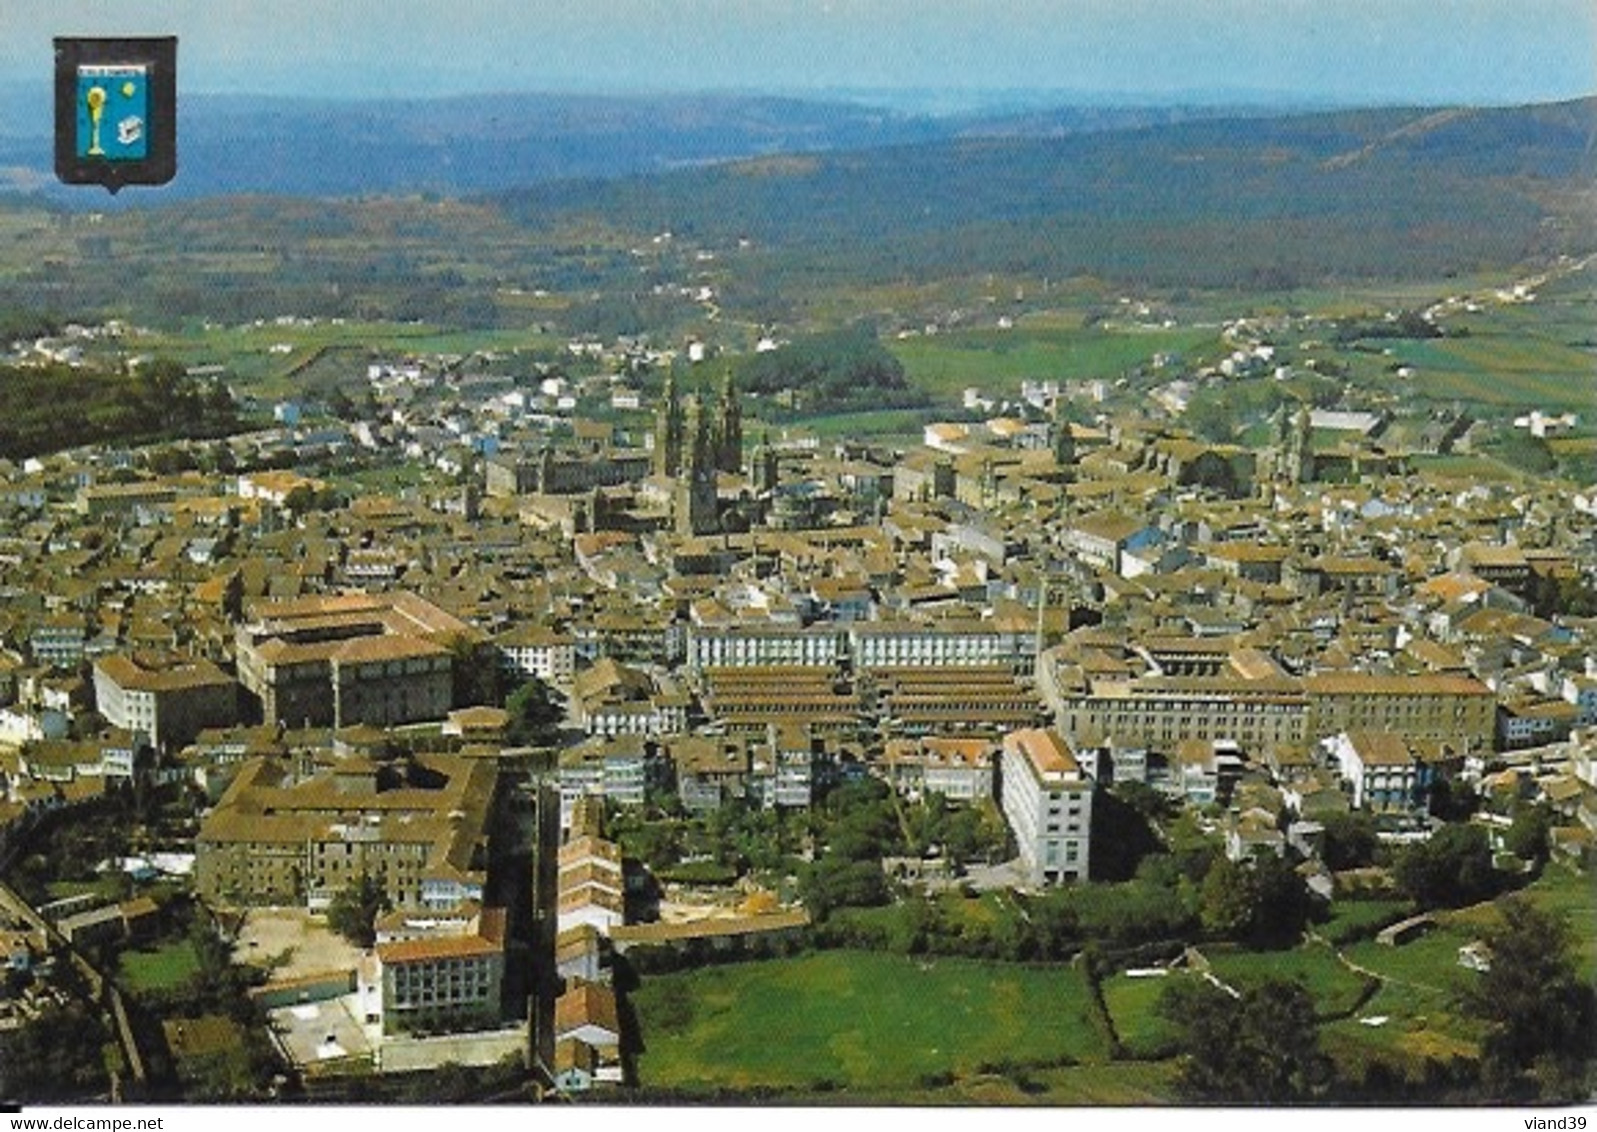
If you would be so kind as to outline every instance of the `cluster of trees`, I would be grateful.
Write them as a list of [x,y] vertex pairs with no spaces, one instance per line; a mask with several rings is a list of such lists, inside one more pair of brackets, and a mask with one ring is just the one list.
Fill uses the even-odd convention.
[[813,918],[823,920],[837,907],[875,907],[889,902],[894,894],[882,867],[882,858],[939,853],[957,865],[973,859],[1003,860],[1012,844],[1006,824],[991,808],[955,807],[936,794],[916,807],[903,807],[887,785],[875,778],[864,778],[838,787],[829,793],[819,813],[824,823],[819,838],[824,848],[800,874],[799,892]]
[[1455,907],[1488,899],[1497,892],[1498,882],[1487,835],[1480,826],[1466,823],[1448,823],[1439,828],[1426,840],[1405,846],[1395,857],[1392,868],[1393,877],[1400,889],[1422,908]]
[[1390,317],[1364,318],[1346,318],[1338,320],[1332,333],[1333,340],[1342,344],[1371,339],[1383,340],[1394,339],[1430,339],[1444,336],[1443,327],[1425,317],[1423,311],[1403,310]]
[[[1066,960],[1089,945],[1128,951],[1165,948],[1196,938],[1222,939],[1265,948],[1292,946],[1318,910],[1289,862],[1269,855],[1249,864],[1227,859],[1215,841],[1184,821],[1171,824],[1168,847],[1147,853],[1128,880],[1055,888],[1032,895],[1007,897],[977,915],[966,915],[957,892],[939,896],[904,895],[891,908],[877,907],[893,897],[852,860],[825,852],[807,871],[800,891],[819,923],[814,935],[817,945],[863,947],[906,953],[946,954],[1025,961]],[[809,902],[820,900],[821,914]]]
[[548,746],[558,742],[560,725],[565,715],[564,705],[550,686],[536,677],[528,677],[505,697],[505,707],[509,714],[506,732],[506,741],[511,747]]
[[686,817],[674,795],[661,798],[643,810],[610,806],[605,826],[627,855],[638,859],[662,876],[688,866],[684,862],[704,869],[699,882],[710,883],[729,872],[735,877],[751,871],[793,874],[802,867],[801,853],[813,838],[809,815],[729,800],[703,816]]
[[1265,379],[1246,379],[1202,388],[1191,397],[1183,414],[1183,423],[1197,435],[1214,443],[1229,443],[1235,440],[1239,429],[1249,422],[1270,417],[1283,407],[1294,414],[1305,402],[1321,409],[1334,405],[1342,395],[1339,383],[1322,375],[1300,376],[1286,383]]
[[1502,1101],[1536,1100],[1565,1102],[1590,1100],[1597,1083],[1593,1071],[1597,1061],[1597,990],[1578,974],[1575,958],[1576,938],[1569,920],[1538,908],[1523,896],[1512,895],[1497,902],[1498,919],[1482,933],[1491,954],[1491,966],[1461,993],[1461,1006],[1488,1026],[1482,1049],[1481,1085],[1492,1099]]
[[133,374],[64,366],[38,368],[0,367],[0,457],[21,458],[84,444],[108,441],[130,444],[173,438],[196,439],[229,435],[240,427],[236,406],[225,384],[190,377],[180,363],[160,358]]
[[767,397],[791,391],[798,399],[796,410],[808,413],[829,413],[868,409],[916,407],[927,403],[926,394],[910,386],[901,362],[879,342],[875,329],[864,322],[843,329],[800,338],[775,350],[750,355],[740,363],[737,374],[739,388]]
[[103,1094],[110,1087],[103,1050],[113,1039],[100,1012],[81,999],[45,1012],[21,1028],[0,1030],[0,1098],[24,1098],[34,1103],[56,1103],[91,1099]]
[[328,926],[355,946],[363,948],[370,948],[376,940],[375,923],[378,917],[391,909],[391,903],[381,882],[369,873],[362,871],[333,896],[326,913]]
[[1559,576],[1538,573],[1531,579],[1530,596],[1534,612],[1538,617],[1549,618],[1560,615],[1570,617],[1597,617],[1597,589],[1582,575]]
[[1180,1064],[1177,1086],[1192,1099],[1239,1104],[1297,1104],[1324,1097],[1334,1076],[1331,1062],[1320,1049],[1313,997],[1300,982],[1270,979],[1243,990],[1238,998],[1205,981],[1181,978],[1166,988],[1158,1003],[1159,1013],[1177,1029]]
[[686,817],[674,795],[658,797],[644,810],[614,807],[608,815],[608,828],[627,854],[642,861],[663,878],[702,883],[723,882],[751,871],[797,876],[800,896],[815,919],[825,919],[835,908],[876,906],[888,902],[894,894],[881,865],[884,857],[940,855],[956,863],[1006,859],[1011,853],[1010,833],[1001,816],[991,806],[962,806],[934,794],[915,804],[902,804],[882,781],[868,778],[836,786],[809,811],[783,811],[731,800],[703,815]]

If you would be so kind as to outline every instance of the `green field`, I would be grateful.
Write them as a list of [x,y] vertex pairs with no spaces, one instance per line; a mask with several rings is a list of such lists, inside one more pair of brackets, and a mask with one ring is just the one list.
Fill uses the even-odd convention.
[[1437,401],[1456,399],[1525,410],[1532,408],[1590,410],[1597,363],[1590,352],[1525,334],[1491,332],[1464,338],[1392,342],[1393,360],[1416,368],[1415,388]]
[[689,1089],[770,1087],[804,1089],[825,1081],[852,1090],[903,1090],[941,1072],[967,1078],[1003,1063],[1029,1065],[1105,1059],[1106,1045],[1088,1020],[1089,994],[1081,973],[1065,966],[1034,967],[949,959],[922,960],[872,953],[839,951],[646,977],[633,997],[642,1043],[637,1075],[644,1086]]
[[1037,329],[1019,326],[1011,330],[976,330],[897,340],[885,343],[903,364],[910,383],[941,398],[956,398],[967,387],[976,386],[989,396],[1014,395],[1022,379],[1067,380],[1119,377],[1125,370],[1149,363],[1157,353],[1182,354],[1190,364],[1198,354],[1215,351],[1219,342],[1214,330],[1197,328],[1161,330],[1108,330],[1096,327]]
[[811,435],[826,441],[871,439],[880,442],[895,442],[907,445],[918,445],[923,439],[925,425],[939,416],[939,411],[931,408],[910,408],[867,411],[798,418],[790,421],[770,423],[757,419],[745,420],[745,437],[759,437],[768,429],[774,441],[792,435]]
[[[1576,960],[1586,979],[1597,985],[1597,934],[1590,929],[1597,920],[1597,884],[1590,875],[1579,875],[1560,865],[1548,865],[1538,879],[1524,889],[1524,893],[1540,908],[1567,917],[1576,941]],[[1454,933],[1472,938],[1479,934],[1479,928],[1496,915],[1489,903],[1450,914],[1447,918]]]
[[1328,946],[1304,945],[1288,951],[1270,952],[1233,952],[1205,951],[1215,976],[1240,990],[1268,979],[1299,980],[1306,986],[1315,1001],[1317,1014],[1323,1018],[1339,1015],[1354,1009],[1366,992],[1367,980],[1342,964]]
[[131,949],[123,952],[119,960],[121,981],[133,992],[171,990],[183,986],[199,969],[198,959],[191,944],[186,940],[179,940],[151,949]]
[[[279,397],[324,393],[341,380],[364,377],[367,357],[399,358],[405,356],[553,348],[557,340],[524,330],[456,331],[419,323],[320,320],[310,324],[279,325],[270,322],[232,327],[211,326],[178,333],[155,333],[136,339],[139,350],[181,361],[186,365],[223,364],[231,377],[260,397]],[[324,350],[332,370],[324,375],[301,373],[308,363],[315,369],[318,352]]]
[[1333,942],[1358,936],[1372,936],[1380,929],[1404,918],[1413,908],[1408,900],[1394,898],[1358,900],[1344,898],[1332,902],[1329,919],[1322,924],[1315,925],[1314,930],[1320,935]]
[[1105,1003],[1118,1036],[1127,1055],[1133,1058],[1159,1056],[1168,1049],[1177,1036],[1176,1030],[1156,1013],[1157,1003],[1173,978],[1188,977],[1180,974],[1164,977],[1147,977],[1133,978],[1117,973],[1104,980],[1102,986]]

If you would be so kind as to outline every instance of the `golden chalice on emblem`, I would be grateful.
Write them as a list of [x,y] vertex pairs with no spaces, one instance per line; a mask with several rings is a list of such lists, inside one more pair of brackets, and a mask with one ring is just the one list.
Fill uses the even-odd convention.
[[102,115],[107,96],[105,90],[99,86],[93,86],[85,93],[91,128],[90,145],[86,155],[93,156],[103,156],[104,152],[100,143],[100,128]]

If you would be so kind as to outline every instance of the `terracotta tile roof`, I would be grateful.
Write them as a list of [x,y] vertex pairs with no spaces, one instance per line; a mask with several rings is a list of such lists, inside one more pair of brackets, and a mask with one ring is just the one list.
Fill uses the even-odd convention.
[[1057,732],[1050,729],[1025,729],[1008,733],[1003,740],[1005,749],[1014,751],[1025,757],[1039,777],[1045,780],[1052,778],[1076,778],[1080,772],[1079,764],[1065,739]]
[[596,1026],[620,1037],[620,1027],[615,994],[607,987],[596,983],[579,982],[558,998],[555,1005],[555,1032],[558,1040],[585,1026]]
[[464,935],[409,940],[377,945],[375,951],[380,961],[385,964],[393,964],[494,955],[503,952],[503,940],[492,941],[480,935]]

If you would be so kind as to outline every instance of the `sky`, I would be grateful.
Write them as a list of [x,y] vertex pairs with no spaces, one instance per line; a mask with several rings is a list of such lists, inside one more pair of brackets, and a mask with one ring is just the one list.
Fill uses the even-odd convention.
[[1597,93],[1597,5],[1590,0],[0,0],[0,83],[28,82],[51,73],[51,39],[58,35],[177,35],[180,91],[389,98],[523,90],[616,93],[722,90],[816,93],[844,90],[975,92],[1030,89],[1159,99],[1220,93],[1227,100],[1434,104],[1550,101]]

